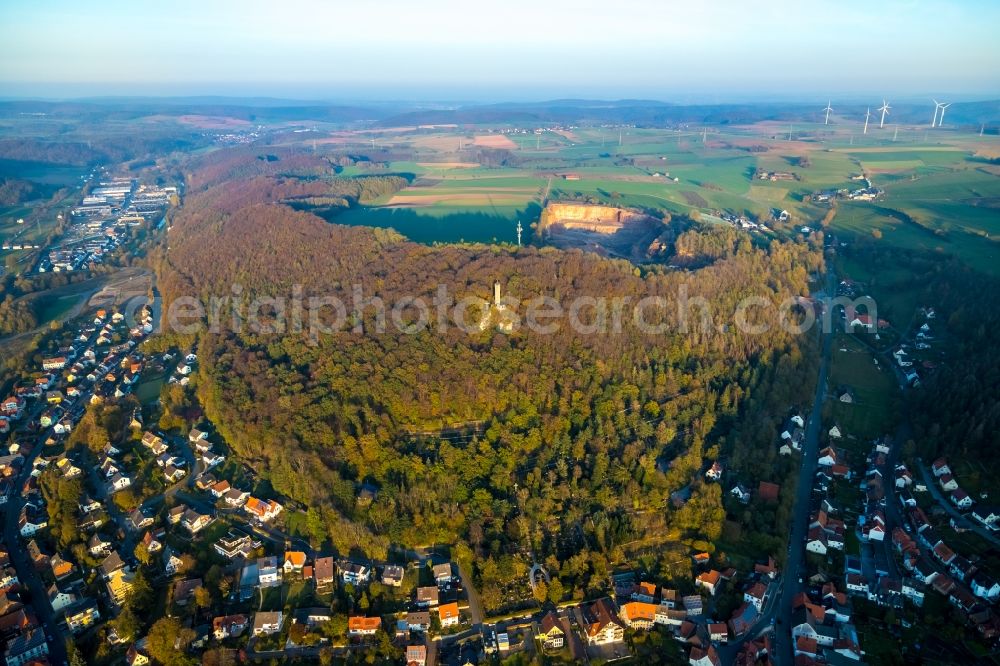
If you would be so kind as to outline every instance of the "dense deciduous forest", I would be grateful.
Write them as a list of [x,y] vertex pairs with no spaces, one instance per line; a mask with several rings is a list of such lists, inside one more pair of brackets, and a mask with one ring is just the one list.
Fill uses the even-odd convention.
[[42,184],[19,178],[3,178],[0,182],[0,206],[13,206],[34,199],[39,199],[52,196],[59,188],[58,186]]
[[[523,300],[543,294],[568,307],[576,297],[663,298],[663,306],[646,309],[646,321],[667,326],[668,332],[645,334],[626,311],[619,330],[586,334],[564,324],[552,335],[521,328],[506,334],[493,326],[471,333],[436,325],[410,336],[394,329],[376,332],[377,306],[365,307],[357,321],[364,333],[341,330],[311,340],[307,333],[259,334],[230,327],[199,333],[199,396],[206,413],[236,452],[266,473],[277,490],[310,506],[310,518],[341,553],[356,549],[380,558],[390,545],[457,544],[456,557],[475,560],[487,607],[496,607],[530,551],[559,575],[554,595],[581,595],[627,553],[655,547],[662,572],[677,574],[677,554],[719,539],[726,514],[719,485],[702,483],[705,462],[723,454],[747,478],[776,478],[775,423],[808,393],[815,367],[812,338],[773,330],[767,335],[744,333],[731,317],[741,299],[753,295],[777,301],[808,293],[808,274],[821,268],[822,256],[813,245],[773,242],[769,247],[711,242],[712,262],[697,271],[642,270],[629,263],[577,251],[473,245],[429,247],[412,243],[390,231],[333,225],[278,202],[317,193],[330,182],[290,176],[273,163],[244,154],[215,156],[192,175],[186,203],[174,218],[169,251],[157,268],[166,305],[179,296],[232,296],[236,284],[243,302],[257,295],[290,297],[295,284],[308,296],[336,296],[350,304],[354,285],[390,305],[404,297],[421,297],[431,304],[440,284],[454,297],[491,297],[493,281],[500,281],[504,294]],[[678,313],[686,299],[704,299],[716,319],[702,327],[698,307],[686,332]],[[355,494],[363,481],[379,489],[373,503],[360,505]],[[750,321],[775,323],[775,311],[752,309]],[[690,491],[688,502],[670,502],[671,492]],[[592,308],[579,317],[591,323]]]
[[[936,344],[943,352],[932,372],[922,369],[926,376],[920,387],[914,390],[910,415],[919,452],[927,461],[944,454],[959,459],[975,459],[988,468],[1000,463],[1000,302],[1000,280],[972,269],[957,259],[940,254],[858,242],[849,250],[850,258],[861,265],[891,266],[893,270],[884,272],[901,277],[871,280],[875,291],[900,290],[915,295],[917,307],[933,307],[937,314],[931,325]],[[901,325],[919,326],[923,320],[919,316]]]
[[153,154],[164,154],[180,150],[192,150],[208,141],[192,133],[186,137],[175,132],[155,132],[145,131],[115,133],[94,137],[84,137],[76,141],[69,139],[64,140],[42,141],[35,138],[12,138],[0,140],[0,159],[84,166],[100,163],[122,162]]
[[921,451],[929,458],[942,454],[977,460],[988,468],[994,468],[1000,461],[1000,334],[1000,281],[953,262],[946,262],[927,276],[927,302],[938,309],[939,330],[949,345],[949,356],[916,393],[916,407],[913,411]]

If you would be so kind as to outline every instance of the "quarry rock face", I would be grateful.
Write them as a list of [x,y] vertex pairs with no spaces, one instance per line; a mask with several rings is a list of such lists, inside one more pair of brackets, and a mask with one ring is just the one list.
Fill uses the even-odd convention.
[[625,209],[608,206],[570,203],[548,203],[541,216],[539,230],[544,231],[551,226],[559,226],[565,229],[577,229],[606,234],[614,233],[631,222],[640,222],[648,218],[644,214]]

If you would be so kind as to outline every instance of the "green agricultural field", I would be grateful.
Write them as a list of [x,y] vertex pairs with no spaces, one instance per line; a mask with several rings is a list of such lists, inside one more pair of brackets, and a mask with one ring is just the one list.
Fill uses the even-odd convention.
[[[852,436],[862,439],[870,439],[886,433],[892,427],[893,415],[892,403],[896,392],[896,383],[889,370],[877,366],[871,353],[850,334],[840,334],[835,338],[828,387],[828,394],[833,402],[831,419],[840,425],[845,437]],[[854,404],[845,404],[836,399],[841,386],[850,387],[855,397]]]
[[[859,238],[896,247],[955,255],[975,268],[994,273],[1000,269],[997,241],[1000,231],[1000,178],[982,169],[983,159],[973,159],[968,136],[940,133],[934,137],[938,143],[920,142],[923,132],[902,128],[897,143],[886,130],[864,138],[848,127],[798,126],[795,135],[815,138],[815,143],[785,141],[785,129],[767,125],[709,129],[704,141],[700,131],[641,128],[578,128],[563,133],[549,132],[505,135],[515,144],[509,151],[519,166],[492,169],[473,162],[481,148],[472,144],[472,137],[490,134],[489,128],[441,129],[385,133],[376,138],[384,147],[407,146],[417,152],[411,160],[390,162],[388,172],[413,174],[412,185],[361,208],[338,214],[332,222],[394,227],[412,239],[424,242],[469,240],[487,242],[506,239],[516,219],[529,224],[537,219],[541,200],[574,199],[667,212],[677,215],[725,210],[765,218],[775,207],[791,211],[795,224],[814,225],[829,209],[804,202],[805,196],[819,190],[858,187],[849,177],[864,171],[886,192],[884,200],[874,203],[842,202],[832,228],[846,241]],[[757,168],[796,173],[797,181],[755,181],[752,176]],[[344,176],[369,172],[352,166],[341,171]],[[901,311],[913,296],[906,293],[897,305]],[[767,149],[750,153],[748,140]],[[564,174],[574,174],[579,180],[565,180]]]

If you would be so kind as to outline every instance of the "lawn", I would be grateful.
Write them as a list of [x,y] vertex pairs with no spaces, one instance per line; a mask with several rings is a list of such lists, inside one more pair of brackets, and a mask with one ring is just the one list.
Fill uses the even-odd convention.
[[[876,366],[870,352],[850,334],[839,334],[834,341],[833,352],[828,384],[828,392],[833,402],[831,418],[833,422],[838,423],[845,437],[853,436],[863,441],[883,435],[890,429],[894,420],[893,404],[897,390],[895,381],[890,372]],[[845,404],[836,399],[841,386],[849,386],[853,392],[855,400],[853,404]]]
[[43,325],[60,318],[68,313],[80,299],[80,294],[71,294],[51,299],[45,299],[38,310],[37,314],[39,325]]
[[170,372],[166,371],[159,373],[149,373],[144,375],[141,380],[136,386],[134,393],[137,399],[144,405],[152,404],[158,402],[162,388]]

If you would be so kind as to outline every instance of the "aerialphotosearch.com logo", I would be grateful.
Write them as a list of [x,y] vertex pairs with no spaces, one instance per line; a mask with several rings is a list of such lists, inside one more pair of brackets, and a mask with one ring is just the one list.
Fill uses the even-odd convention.
[[164,310],[161,299],[133,298],[123,312],[130,326],[153,326],[153,332],[170,331],[181,334],[229,331],[262,335],[303,334],[311,344],[317,344],[323,336],[346,332],[356,335],[385,333],[389,328],[409,336],[430,330],[443,333],[453,327],[470,335],[490,330],[512,333],[525,329],[535,334],[553,334],[567,327],[579,335],[619,334],[626,330],[648,335],[736,330],[744,334],[761,335],[779,331],[795,334],[807,333],[819,324],[823,332],[832,332],[838,325],[847,332],[858,326],[875,331],[879,322],[876,302],[869,297],[808,298],[791,296],[779,300],[761,295],[744,297],[729,313],[723,313],[705,297],[689,294],[688,284],[682,284],[670,298],[662,295],[628,296],[604,296],[582,295],[561,301],[546,294],[523,299],[502,295],[499,284],[495,285],[492,300],[471,294],[455,299],[446,285],[439,285],[433,295],[402,296],[389,303],[379,295],[367,296],[362,285],[352,285],[349,295],[306,296],[302,285],[294,285],[289,296],[249,296],[241,285],[233,285],[229,294],[201,299],[186,295],[173,299]]

